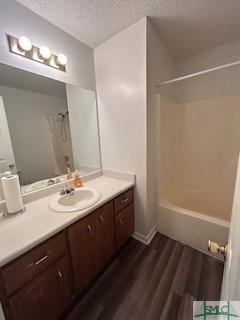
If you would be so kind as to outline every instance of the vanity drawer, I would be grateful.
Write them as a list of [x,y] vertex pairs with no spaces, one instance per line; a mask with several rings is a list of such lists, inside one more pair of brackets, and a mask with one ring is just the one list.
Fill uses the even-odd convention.
[[130,189],[129,190],[123,193],[117,197],[114,201],[114,205],[115,213],[117,213],[129,205],[133,202],[133,191],[134,190]]
[[116,242],[117,250],[121,248],[129,238],[130,238],[134,231],[134,209],[133,204],[132,204],[120,212],[115,216],[116,236]]
[[6,291],[7,296],[11,295],[11,294],[25,285],[29,281],[39,274],[47,268],[67,251],[67,240],[65,232],[62,232],[44,242],[17,259],[13,262],[2,268],[2,276],[4,283]]

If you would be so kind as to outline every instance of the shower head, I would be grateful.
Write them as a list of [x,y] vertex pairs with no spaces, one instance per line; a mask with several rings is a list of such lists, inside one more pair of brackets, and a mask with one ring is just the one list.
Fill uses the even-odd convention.
[[60,119],[61,120],[65,119],[68,115],[68,113],[69,115],[68,110],[61,112],[58,113],[58,116]]
[[68,111],[64,111],[60,113],[63,117],[66,117],[68,115]]

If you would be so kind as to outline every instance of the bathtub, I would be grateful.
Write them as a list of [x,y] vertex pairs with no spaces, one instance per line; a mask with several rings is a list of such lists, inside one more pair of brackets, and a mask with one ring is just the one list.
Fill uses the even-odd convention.
[[[192,211],[182,208],[178,207],[171,203],[166,201],[161,201],[159,204],[157,209],[156,226],[157,231],[183,243],[188,245],[204,253],[212,255],[208,251],[207,247],[209,238],[210,239],[221,244],[226,244],[228,239],[229,226],[229,222],[218,218],[213,217],[197,212]],[[222,255],[213,255],[222,260]]]

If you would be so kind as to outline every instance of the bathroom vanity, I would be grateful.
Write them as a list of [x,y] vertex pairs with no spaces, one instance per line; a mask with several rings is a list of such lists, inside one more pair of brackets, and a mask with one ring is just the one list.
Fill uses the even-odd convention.
[[[6,65],[0,63],[0,71],[2,78],[0,89],[0,262],[0,319],[2,320],[2,306],[7,320],[35,320],[39,319],[50,320],[57,319],[77,295],[81,293],[103,269],[119,249],[133,233],[133,197],[134,175],[108,172],[101,167],[96,92]],[[9,199],[3,191],[1,178],[7,177],[9,169],[13,175],[18,175],[26,209],[25,213],[5,218],[2,213],[6,205],[15,199],[15,194]],[[66,184],[73,183],[74,174],[80,175],[84,183],[84,187],[74,191],[72,195],[65,195]]]
[[0,222],[0,295],[6,319],[11,320],[36,320],[40,319],[51,320],[58,319],[63,312],[70,305],[74,298],[86,288],[111,260],[116,253],[133,234],[134,226],[133,182],[101,176],[86,183],[88,185],[97,189],[101,192],[101,199],[92,207],[82,211],[67,213],[59,213],[51,211],[48,204],[53,195],[28,203],[24,214],[11,218],[3,218]]

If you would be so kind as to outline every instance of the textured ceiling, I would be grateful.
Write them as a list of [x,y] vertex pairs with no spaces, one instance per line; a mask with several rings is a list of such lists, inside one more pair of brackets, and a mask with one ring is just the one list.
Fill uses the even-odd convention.
[[221,44],[235,40],[240,38],[240,0],[16,0],[65,31],[92,47],[97,46],[112,36],[138,20],[145,16],[149,16],[155,27],[159,32],[160,36],[174,56],[177,58],[183,58],[200,51],[214,47]]

